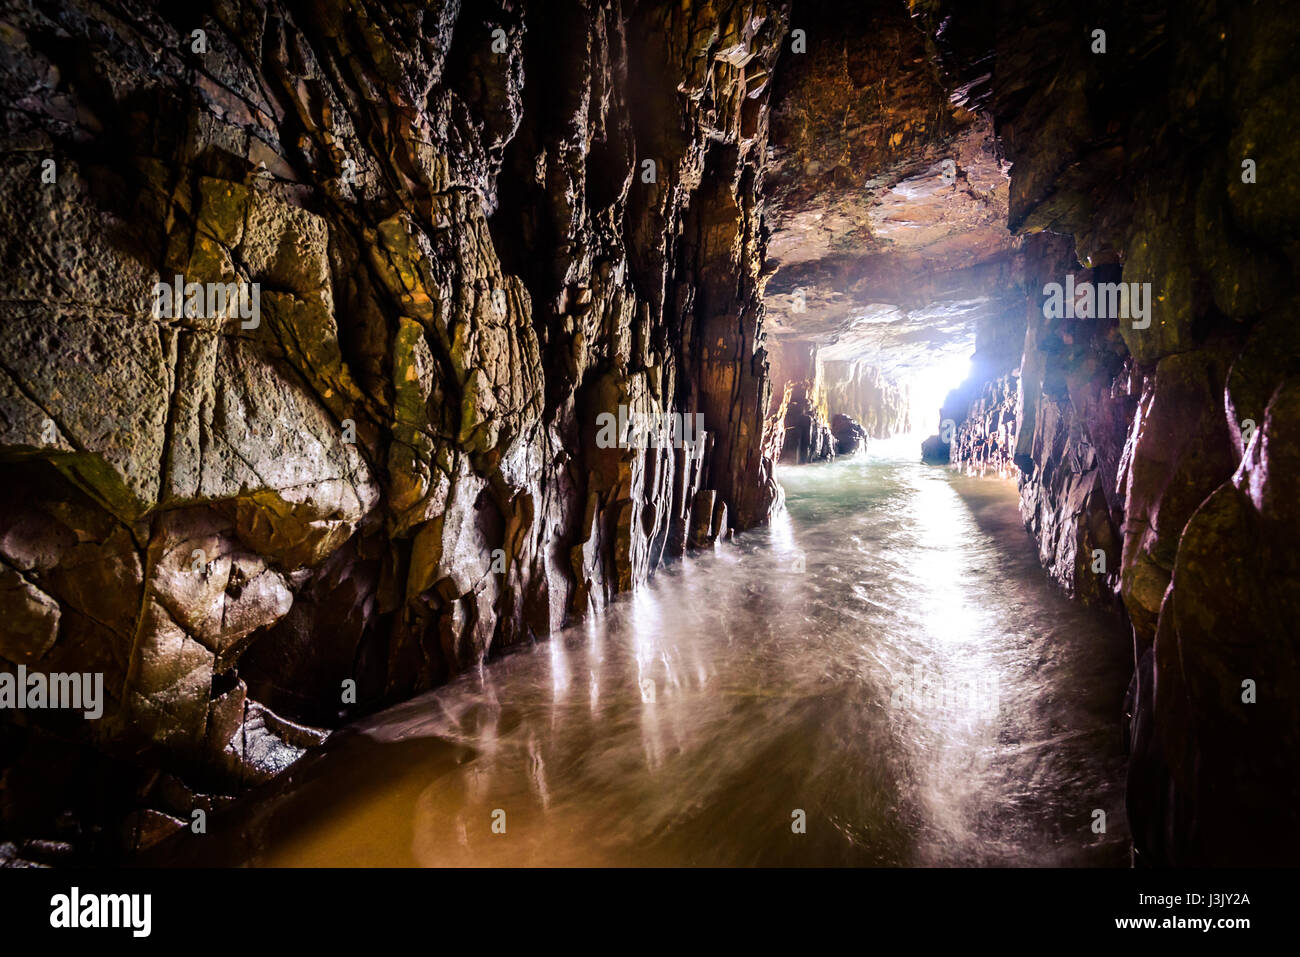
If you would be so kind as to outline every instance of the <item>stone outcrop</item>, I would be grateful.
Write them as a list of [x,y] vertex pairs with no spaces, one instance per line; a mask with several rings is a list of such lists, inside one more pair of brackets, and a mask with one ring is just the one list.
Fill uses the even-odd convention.
[[824,367],[815,344],[800,342],[775,342],[771,355],[771,365],[774,382],[785,383],[778,393],[774,390],[768,416],[768,425],[774,434],[771,440],[778,460],[784,464],[802,464],[834,458],[834,440],[830,433]]
[[[584,2],[536,12],[519,5],[248,0],[204,6],[36,2],[4,5],[1,318],[8,343],[0,363],[0,467],[8,493],[0,511],[0,667],[103,672],[108,701],[103,721],[25,715],[0,727],[4,830],[18,837],[57,837],[106,854],[147,842],[285,768],[340,721],[442,682],[508,646],[542,637],[647,578],[664,561],[765,520],[777,496],[763,429],[770,402],[759,293],[765,251],[760,207],[771,78],[789,23],[781,4]],[[700,448],[604,448],[596,420],[622,411],[702,413],[707,439]],[[258,284],[260,312],[160,309],[155,283]],[[75,795],[103,795],[93,809]]]
[[1008,251],[1008,275],[1015,280],[1016,296],[1004,293],[995,310],[985,312],[974,323],[974,346],[966,379],[946,395],[939,411],[939,432],[923,441],[922,459],[933,464],[950,463],[968,474],[1006,478],[1019,475],[1014,455],[1015,442],[1020,434],[1019,380],[1026,343],[1027,327],[1032,324],[1032,281],[1026,278],[1034,248],[1020,243]]
[[835,444],[835,454],[839,456],[850,456],[866,449],[868,437],[863,427],[849,416],[837,412],[832,418],[830,428]]
[[1029,238],[1023,250],[1027,311],[1027,325],[1012,416],[1017,426],[1011,454],[1020,471],[1021,515],[1038,542],[1040,558],[1052,577],[1070,594],[1097,603],[1112,605],[1118,577],[1123,504],[1117,476],[1134,401],[1130,368],[1114,319],[1049,319],[1044,316],[1042,289],[1073,270],[1080,282],[1100,282],[1105,278],[1101,270],[1080,271],[1068,241],[1043,233]]
[[950,445],[950,460],[968,474],[981,476],[992,475],[1005,478],[1016,474],[1012,455],[1016,432],[1015,406],[1018,393],[1017,377],[1012,373],[985,384],[978,398],[967,406],[958,426],[954,420],[955,427]]
[[807,464],[813,462],[833,460],[836,453],[836,441],[826,417],[824,402],[818,402],[816,390],[806,381],[791,384],[780,409],[783,437],[779,461],[786,464]]

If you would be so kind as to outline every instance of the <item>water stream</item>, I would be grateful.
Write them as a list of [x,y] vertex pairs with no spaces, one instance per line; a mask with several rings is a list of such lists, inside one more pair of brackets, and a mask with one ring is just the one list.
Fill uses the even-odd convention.
[[918,462],[915,441],[875,443],[867,457],[780,470],[788,511],[768,529],[747,533],[712,554],[661,571],[649,586],[553,640],[505,656],[452,684],[343,731],[254,800],[213,818],[207,833],[172,844],[169,857],[190,863],[285,865],[795,865],[1125,865],[1128,861],[1120,723],[1129,645],[1114,620],[1063,598],[1046,578],[1017,514],[1014,484],[966,477]]

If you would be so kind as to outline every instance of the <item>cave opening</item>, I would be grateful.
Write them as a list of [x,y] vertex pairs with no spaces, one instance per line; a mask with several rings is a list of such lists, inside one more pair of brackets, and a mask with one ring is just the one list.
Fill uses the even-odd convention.
[[971,370],[971,355],[956,354],[945,357],[932,366],[924,369],[903,380],[904,387],[907,391],[912,435],[926,436],[940,431],[942,405],[947,396],[965,382]]

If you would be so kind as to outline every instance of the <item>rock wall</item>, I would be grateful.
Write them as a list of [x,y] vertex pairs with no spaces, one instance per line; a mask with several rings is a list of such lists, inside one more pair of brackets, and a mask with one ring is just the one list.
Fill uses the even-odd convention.
[[803,464],[835,458],[834,438],[830,430],[831,413],[828,408],[824,366],[820,360],[817,344],[797,341],[776,341],[772,347],[771,373],[781,392],[774,392],[769,418],[778,435],[775,443],[779,461],[785,464]]
[[907,391],[887,378],[877,368],[858,360],[825,360],[817,343],[797,340],[776,340],[771,347],[771,375],[781,392],[774,392],[769,414],[773,421],[780,423],[780,461],[791,465],[819,461],[864,450],[869,438],[884,438],[910,430],[910,409]]
[[[1003,0],[993,15],[938,1],[912,5],[929,27],[949,85],[967,104],[992,115],[1012,169],[1009,225],[1026,238],[1024,260],[1028,317],[1015,410],[1014,460],[1019,467],[1023,513],[1052,575],[1080,597],[1121,602],[1132,625],[1135,674],[1127,727],[1132,749],[1128,801],[1138,863],[1160,865],[1293,863],[1300,855],[1300,772],[1293,759],[1300,721],[1300,632],[1295,625],[1300,586],[1296,559],[1300,370],[1296,275],[1300,259],[1300,185],[1286,173],[1298,161],[1300,84],[1291,65],[1300,32],[1297,4],[1096,4],[1074,10],[1032,0]],[[1117,311],[1099,318],[1046,317],[1047,283],[1066,283],[1136,283],[1150,292],[1148,317]]]
[[1018,477],[1012,453],[1017,431],[1015,410],[1018,393],[1018,377],[1012,373],[985,384],[979,396],[968,405],[959,423],[955,423],[950,444],[950,461],[967,474],[982,476],[994,475],[1001,478]]
[[828,406],[834,414],[844,414],[860,424],[869,437],[881,439],[910,431],[910,413],[909,398],[905,389],[882,374],[880,370],[861,360],[829,360],[824,363],[824,375]]
[[[0,717],[0,839],[106,856],[147,843],[290,765],[329,728],[367,710],[434,686],[505,647],[545,636],[719,533],[764,522],[777,494],[763,433],[770,397],[758,291],[764,253],[760,199],[770,79],[788,20],[781,4],[590,1],[527,10],[520,3],[230,0],[194,5],[41,1],[3,4],[0,312],[7,343],[0,370],[0,618],[0,669],[103,673],[106,705],[102,720],[11,711]],[[602,413],[702,413],[704,447],[625,449],[600,441]],[[260,313],[161,307],[155,284],[258,284]]]
[[1051,575],[1070,594],[1096,603],[1113,604],[1119,578],[1120,533],[1125,510],[1118,471],[1134,404],[1129,362],[1114,319],[1055,320],[1044,317],[1042,288],[1072,272],[1080,282],[1101,281],[1101,271],[1080,270],[1068,240],[1042,233],[1029,241],[1025,248],[1028,321],[1013,414],[1018,425],[1012,451],[1020,471],[1021,515],[1038,542],[1040,558]]

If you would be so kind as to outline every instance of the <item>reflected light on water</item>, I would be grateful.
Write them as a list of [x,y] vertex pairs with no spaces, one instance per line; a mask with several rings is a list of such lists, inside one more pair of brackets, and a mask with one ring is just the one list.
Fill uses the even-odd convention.
[[[867,457],[780,470],[789,508],[768,527],[737,536],[737,543],[661,571],[651,584],[548,642],[510,654],[431,693],[362,722],[282,779],[261,803],[232,811],[220,833],[240,835],[227,844],[182,839],[176,852],[187,863],[207,854],[270,865],[872,864],[1124,864],[1128,861],[1122,795],[1124,760],[1116,730],[1127,677],[1127,641],[1115,624],[1063,598],[1046,580],[1018,517],[1014,489],[918,464],[915,443],[880,442]],[[1107,809],[1108,834],[1090,833],[1092,808]],[[807,833],[791,832],[794,808],[807,811]],[[585,675],[587,695],[571,693]]]

